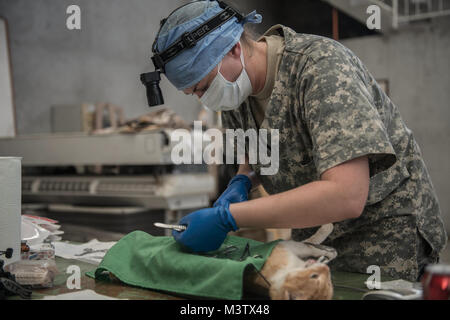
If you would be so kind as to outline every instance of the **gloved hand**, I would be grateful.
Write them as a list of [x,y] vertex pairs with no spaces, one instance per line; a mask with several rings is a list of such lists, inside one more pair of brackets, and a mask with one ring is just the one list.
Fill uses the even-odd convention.
[[213,207],[220,206],[229,206],[229,204],[234,203],[246,201],[248,200],[248,193],[251,189],[252,185],[251,181],[248,176],[239,174],[241,175],[237,175],[231,179],[226,190],[224,191],[214,204]]
[[229,205],[225,206],[218,206],[211,208],[207,208],[196,211],[187,215],[180,220],[178,224],[187,226],[187,230],[180,232],[173,230],[172,234],[176,241],[180,243],[194,252],[207,252],[217,250],[221,246],[229,232],[239,230],[234,219],[229,210]]

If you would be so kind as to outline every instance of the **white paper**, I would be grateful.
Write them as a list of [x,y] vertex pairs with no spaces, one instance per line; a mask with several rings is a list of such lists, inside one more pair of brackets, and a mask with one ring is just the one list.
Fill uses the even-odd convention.
[[22,241],[26,241],[28,245],[33,245],[41,243],[46,239],[50,241],[59,241],[63,238],[59,236],[65,233],[63,232],[65,231],[59,230],[60,226],[53,223],[58,221],[53,220],[43,217],[39,217],[26,215],[22,215],[21,234]]
[[41,243],[43,243],[46,238],[51,234],[51,232],[29,221],[22,219],[21,228],[21,240],[26,241],[27,245],[35,245]]
[[21,228],[21,158],[13,157],[0,157],[0,250],[3,251],[9,248],[13,248],[13,255],[10,259],[6,259],[4,255],[0,255],[0,259],[4,260],[6,265],[14,262],[20,260]]
[[88,289],[87,290],[83,290],[74,292],[67,293],[53,296],[46,296],[41,300],[119,300],[119,299],[99,294],[92,290]]
[[[99,265],[107,251],[117,242],[101,242],[96,239],[95,239],[83,244],[72,244],[64,242],[56,241],[52,243],[55,247],[55,255],[67,259],[73,259],[89,263],[96,265]],[[87,253],[90,249],[94,252]]]
[[380,284],[380,289],[385,290],[397,290],[397,289],[401,290],[401,289],[405,290],[414,289],[414,287],[415,283],[400,279],[401,280],[397,280],[382,282]]

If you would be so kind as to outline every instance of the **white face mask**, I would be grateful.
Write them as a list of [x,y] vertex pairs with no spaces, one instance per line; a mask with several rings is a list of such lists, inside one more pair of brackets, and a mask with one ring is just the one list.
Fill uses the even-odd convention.
[[241,53],[240,57],[243,68],[241,73],[235,82],[231,82],[224,78],[220,72],[221,62],[219,63],[218,72],[207,90],[200,99],[201,103],[211,110],[216,111],[229,111],[238,108],[252,92],[252,87],[251,82],[245,69],[243,51],[241,45]]

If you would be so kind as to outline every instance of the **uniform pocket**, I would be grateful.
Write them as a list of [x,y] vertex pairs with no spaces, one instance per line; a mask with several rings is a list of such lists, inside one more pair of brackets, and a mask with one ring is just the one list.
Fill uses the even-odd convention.
[[301,153],[301,155],[300,166],[306,167],[304,166],[312,165],[313,163],[313,158],[311,153],[309,150]]
[[368,200],[367,199],[366,205],[372,205],[383,200],[391,193],[397,189],[400,184],[410,177],[410,173],[407,168],[402,161],[398,161],[388,169],[381,172],[371,177],[370,180]]

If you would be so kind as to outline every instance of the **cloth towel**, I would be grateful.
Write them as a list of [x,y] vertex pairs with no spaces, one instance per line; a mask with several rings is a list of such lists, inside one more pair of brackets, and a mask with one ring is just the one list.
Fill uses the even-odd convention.
[[110,272],[121,281],[127,284],[144,288],[164,291],[177,294],[195,297],[218,299],[228,299],[235,300],[242,299],[244,272],[248,269],[261,270],[275,245],[281,240],[264,243],[250,239],[234,236],[228,236],[221,247],[216,251],[203,254],[194,254],[187,251],[171,237],[156,237],[141,231],[135,231],[126,235],[110,248],[97,268],[85,274],[98,280],[106,280],[110,278],[106,272]]

